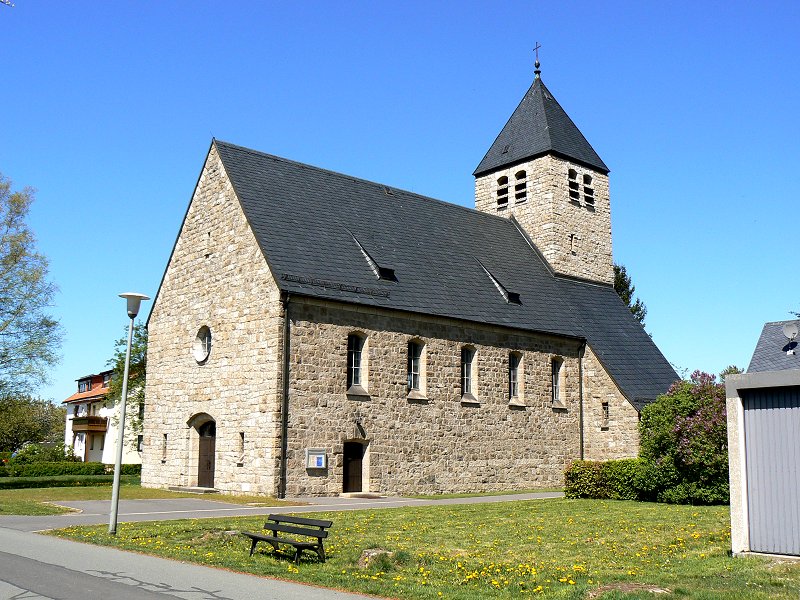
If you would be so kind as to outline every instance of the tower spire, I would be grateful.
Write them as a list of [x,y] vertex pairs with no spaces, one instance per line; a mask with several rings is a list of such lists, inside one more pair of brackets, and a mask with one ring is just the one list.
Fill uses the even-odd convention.
[[536,57],[534,65],[535,67],[535,79],[539,79],[541,74],[539,58],[538,51],[541,46],[537,41],[534,48],[535,53]]

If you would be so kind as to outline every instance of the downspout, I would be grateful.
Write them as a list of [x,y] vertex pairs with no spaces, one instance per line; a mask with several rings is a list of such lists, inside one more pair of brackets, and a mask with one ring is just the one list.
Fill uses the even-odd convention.
[[285,498],[286,494],[287,480],[288,429],[289,415],[289,378],[290,356],[289,346],[290,338],[290,316],[289,311],[290,295],[287,291],[281,294],[284,320],[283,325],[283,339],[282,350],[283,354],[282,375],[281,427],[281,442],[279,476],[278,498]]
[[584,340],[579,351],[579,427],[580,431],[579,436],[580,442],[580,460],[584,460],[585,453],[584,448],[584,386],[583,363],[587,340]]

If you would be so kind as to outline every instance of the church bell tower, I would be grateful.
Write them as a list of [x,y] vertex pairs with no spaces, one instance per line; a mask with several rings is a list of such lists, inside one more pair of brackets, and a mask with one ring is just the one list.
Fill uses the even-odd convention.
[[476,209],[516,220],[525,231],[556,273],[563,275],[610,284],[614,282],[612,255],[611,220],[608,174],[609,169],[543,83],[537,58],[534,82],[474,172]]

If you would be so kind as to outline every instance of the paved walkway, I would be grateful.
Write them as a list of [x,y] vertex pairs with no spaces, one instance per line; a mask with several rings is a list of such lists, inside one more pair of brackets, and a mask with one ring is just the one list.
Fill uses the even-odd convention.
[[[49,600],[73,599],[88,600],[180,599],[189,600],[251,600],[255,598],[271,600],[364,600],[371,597],[229,571],[39,535],[34,531],[78,525],[107,523],[110,501],[63,502],[81,513],[36,517],[0,516],[0,599]],[[512,501],[561,497],[562,493],[535,493],[514,495],[433,500],[394,498],[312,498],[294,499],[308,504],[303,506],[261,507],[234,505],[204,498],[153,500],[124,500],[120,502],[119,522],[254,515],[281,512],[333,511],[389,508],[402,506],[449,505]]]

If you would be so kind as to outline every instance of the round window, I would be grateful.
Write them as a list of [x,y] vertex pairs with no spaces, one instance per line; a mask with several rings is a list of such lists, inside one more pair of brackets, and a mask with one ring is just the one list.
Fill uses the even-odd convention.
[[192,351],[195,360],[199,363],[206,361],[210,354],[212,345],[212,337],[210,329],[206,326],[202,326],[199,330],[194,341]]

